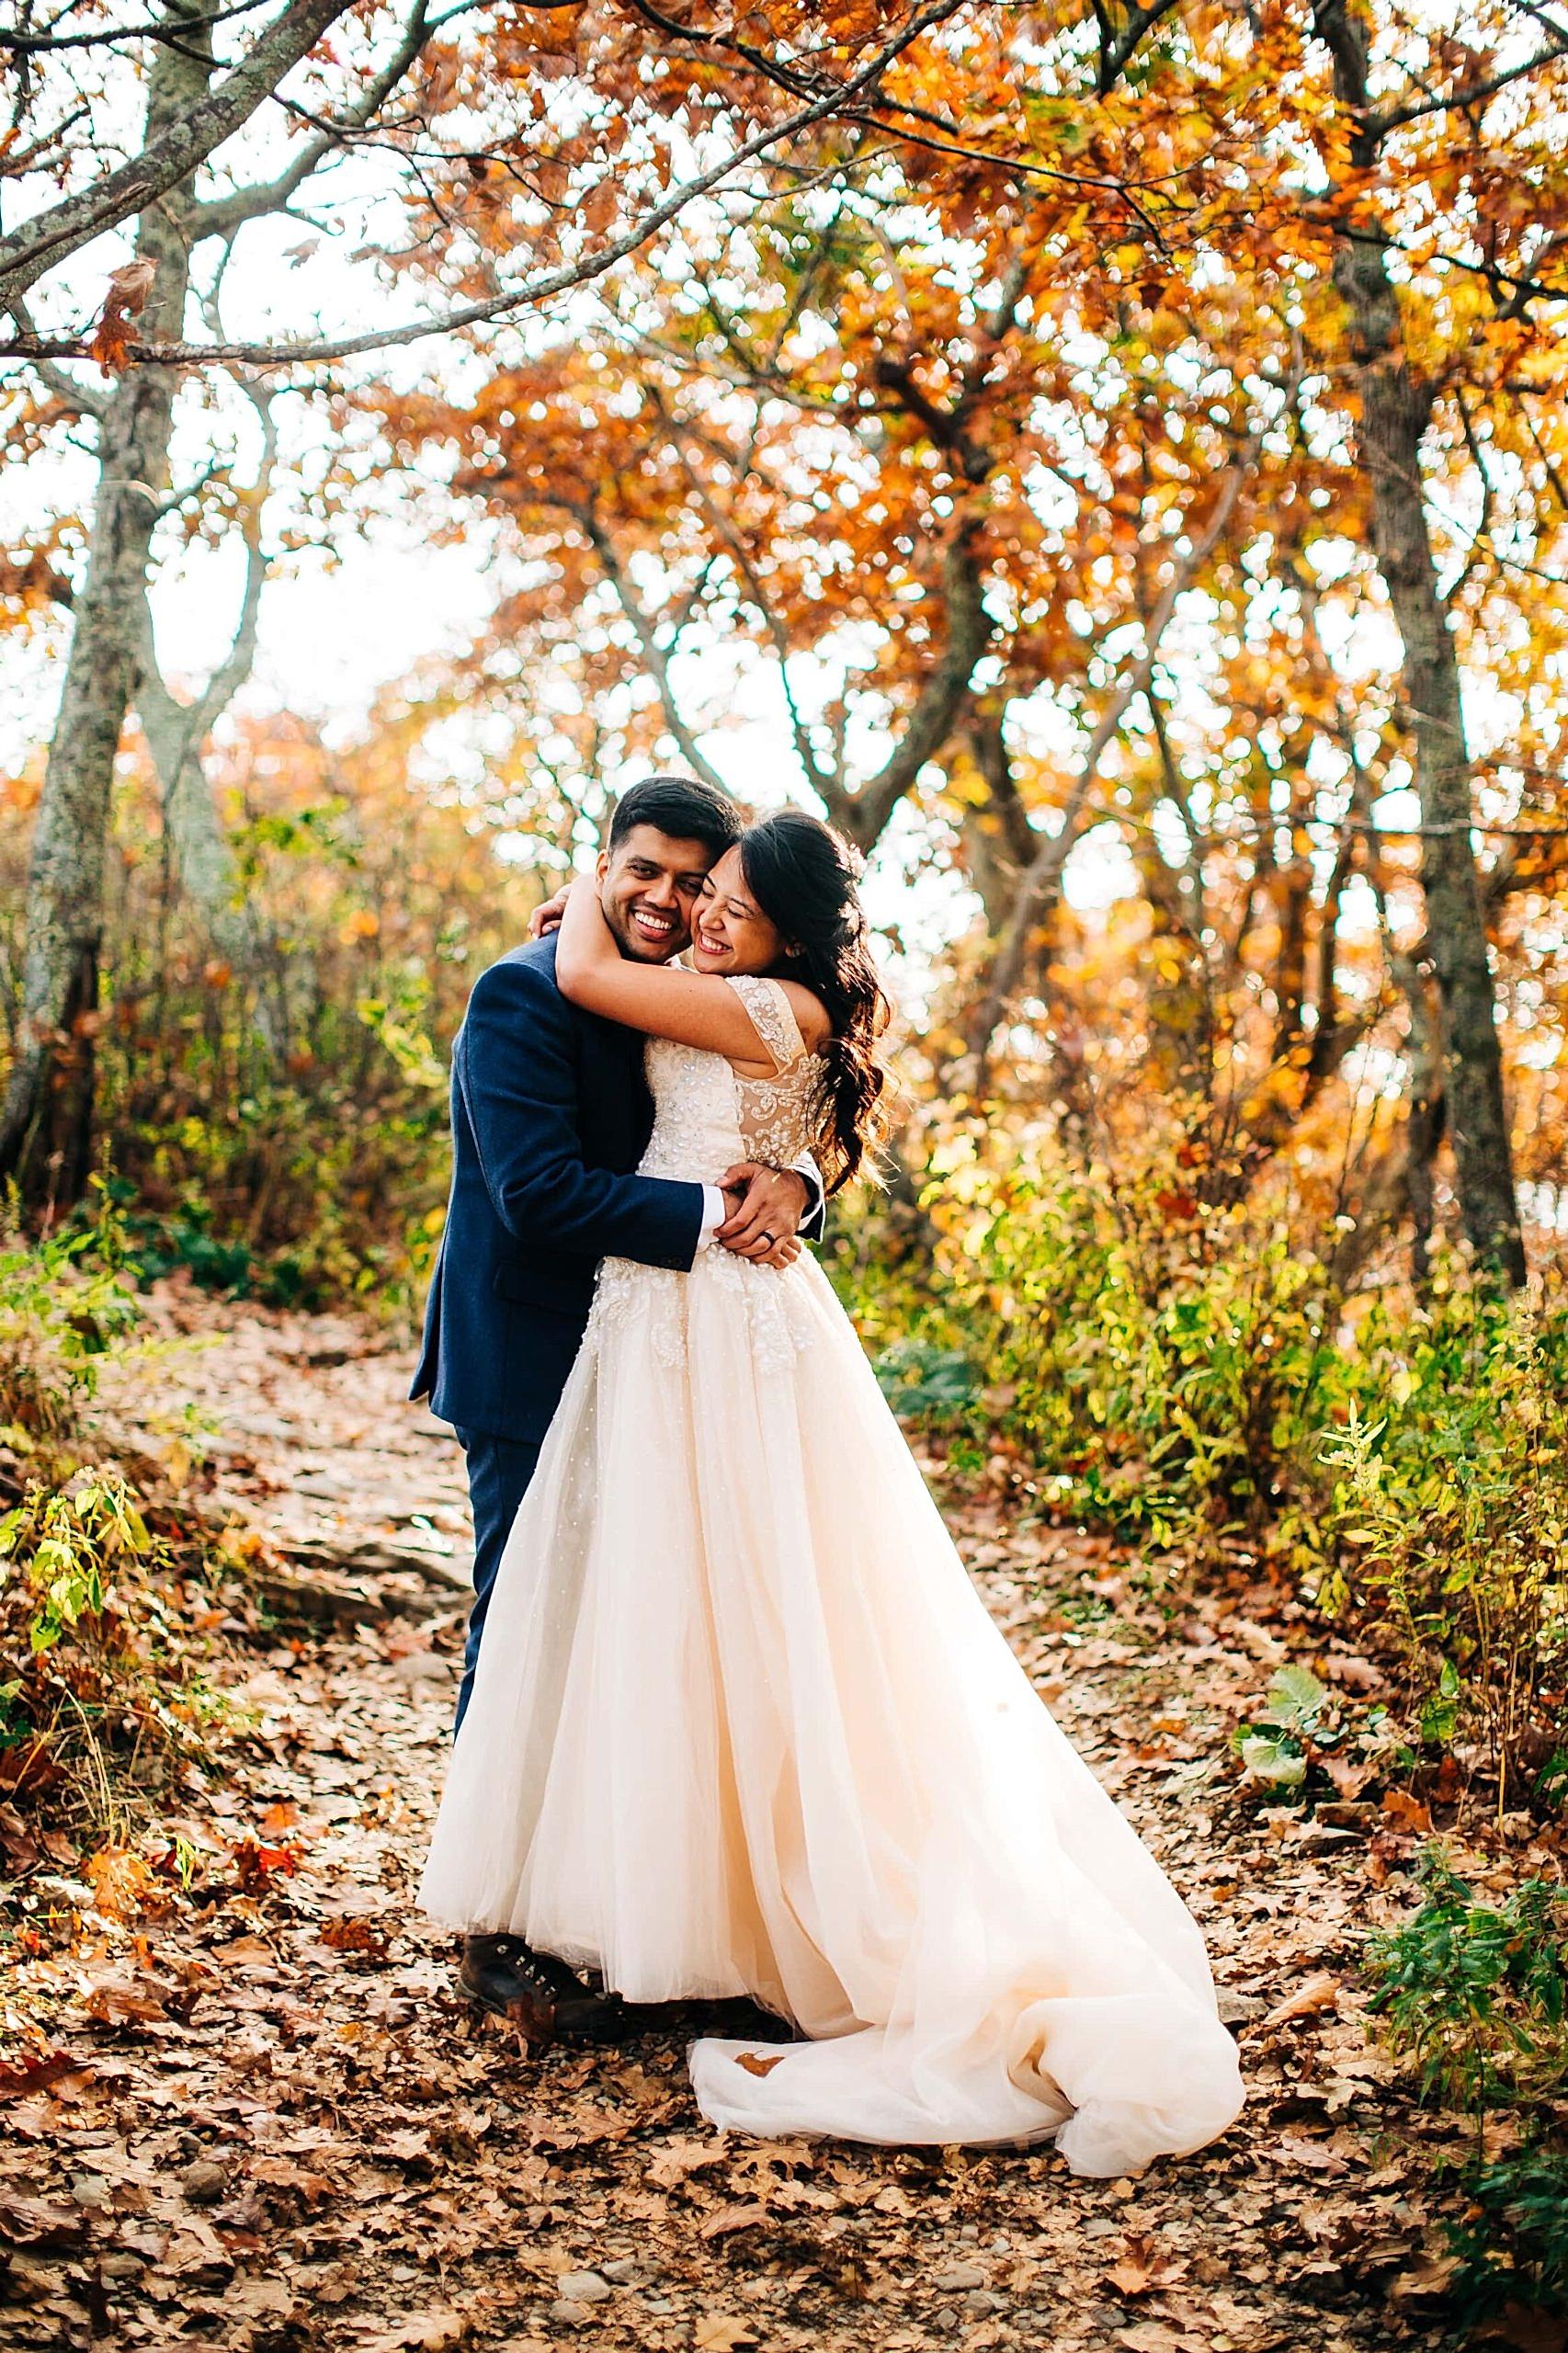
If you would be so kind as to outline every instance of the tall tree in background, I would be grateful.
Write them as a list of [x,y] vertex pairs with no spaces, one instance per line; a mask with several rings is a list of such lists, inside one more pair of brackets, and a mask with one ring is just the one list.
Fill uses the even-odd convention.
[[[1531,297],[1528,284],[1509,268],[1498,233],[1517,221],[1478,137],[1489,105],[1568,58],[1568,33],[1529,34],[1525,54],[1500,67],[1497,51],[1450,39],[1433,78],[1413,92],[1374,90],[1372,23],[1350,0],[1319,0],[1313,28],[1333,56],[1335,95],[1345,114],[1349,172],[1367,197],[1336,195],[1341,210],[1333,276],[1348,311],[1350,357],[1358,397],[1357,445],[1371,487],[1374,545],[1403,647],[1405,692],[1415,739],[1415,772],[1423,821],[1423,871],[1430,960],[1437,979],[1443,1012],[1442,1087],[1466,1233],[1479,1256],[1516,1283],[1525,1275],[1482,879],[1471,840],[1474,813],[1460,669],[1426,519],[1424,447],[1451,353],[1411,354],[1404,323],[1412,305],[1392,280],[1388,257],[1397,240],[1375,197],[1387,142],[1403,127],[1424,123],[1446,140],[1455,119],[1469,131],[1479,167],[1469,190],[1490,267],[1495,315],[1518,317]],[[1415,1119],[1430,1133],[1435,1108],[1428,1099],[1415,1106]]]

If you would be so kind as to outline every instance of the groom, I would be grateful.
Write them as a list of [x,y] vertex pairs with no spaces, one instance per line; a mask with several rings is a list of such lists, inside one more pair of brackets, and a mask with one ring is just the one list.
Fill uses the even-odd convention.
[[[460,1726],[469,1700],[490,1596],[506,1539],[584,1335],[598,1259],[609,1255],[687,1272],[699,1247],[715,1245],[763,1258],[820,1214],[820,1198],[803,1173],[743,1165],[725,1172],[721,1188],[634,1175],[653,1124],[639,1035],[571,1005],[555,986],[552,936],[516,949],[479,976],[453,1049],[451,1095],[454,1168],[448,1216],[426,1308],[423,1350],[410,1394],[452,1426],[465,1454],[475,1535],[474,1593],[456,1718]],[[631,788],[617,803],[600,868],[601,905],[624,957],[660,964],[689,946],[691,915],[708,870],[739,835],[739,817],[725,796],[695,780],[656,777]],[[514,2017],[530,2040],[596,2030],[596,2012],[608,2010],[564,1963],[509,1935],[466,1936],[459,1984],[472,2002]]]

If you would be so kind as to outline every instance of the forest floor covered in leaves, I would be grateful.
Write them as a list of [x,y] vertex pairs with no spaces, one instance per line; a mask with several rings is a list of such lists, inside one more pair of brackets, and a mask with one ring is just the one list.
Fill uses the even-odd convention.
[[1239,1782],[1230,1736],[1281,1660],[1297,1656],[1358,1699],[1376,1692],[1375,1665],[1318,1647],[1322,1633],[1245,1566],[1189,1593],[1096,1537],[1034,1518],[1027,1492],[936,1477],[978,1586],[1060,1719],[1165,1863],[1203,1926],[1250,2086],[1247,2111],[1221,2144],[1133,2180],[1080,2181],[1051,2154],[748,2143],[710,2132],[691,2102],[682,2057],[698,2016],[662,2017],[625,2048],[533,2052],[454,1997],[450,1949],[415,1910],[416,1875],[444,1766],[463,1619],[464,1501],[456,1443],[403,1400],[409,1358],[355,1322],[216,1306],[171,1287],[154,1303],[171,1351],[121,1376],[107,1408],[165,1456],[190,1445],[187,1405],[208,1426],[192,1491],[261,1534],[249,1609],[214,1610],[212,1682],[227,1716],[220,1774],[189,1770],[175,1809],[124,1844],[165,1867],[84,1870],[69,1841],[0,1806],[15,1951],[0,2089],[0,2229],[9,2247],[0,2331],[6,2347],[219,2345],[241,2349],[635,2347],[712,2352],[791,2347],[1127,2348],[1127,2353],[1329,2353],[1443,2343],[1445,2260],[1425,2201],[1453,2131],[1419,2109],[1370,2034],[1355,1964],[1367,1929],[1407,1911],[1425,1810],[1402,1793],[1312,1808],[1267,1804]]

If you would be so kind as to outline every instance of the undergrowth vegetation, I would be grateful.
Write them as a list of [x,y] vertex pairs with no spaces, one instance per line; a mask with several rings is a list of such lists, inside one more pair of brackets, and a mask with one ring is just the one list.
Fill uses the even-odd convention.
[[1483,1779],[1497,1807],[1555,1808],[1568,1781],[1568,1295],[1554,1276],[1512,1300],[1441,1259],[1420,1294],[1396,1285],[1346,1295],[1330,1248],[1308,1248],[1280,1216],[1203,1192],[1191,1168],[1161,1155],[1131,1171],[1044,1162],[993,1171],[971,1157],[938,1174],[925,1194],[923,1246],[912,1248],[887,1221],[882,1249],[840,1245],[836,1279],[867,1333],[887,1392],[903,1415],[944,1432],[960,1463],[1008,1446],[1043,1503],[1070,1518],[1108,1526],[1202,1576],[1235,1557],[1257,1562],[1375,1646],[1395,1672],[1411,1752],[1455,1757],[1464,1775]]
[[100,1366],[143,1346],[124,1228],[108,1205],[90,1222],[31,1247],[15,1239],[0,1249],[0,1799],[65,1836],[70,1848],[108,1849],[192,1767],[200,1767],[221,1743],[226,1711],[210,1673],[222,1633],[245,1631],[233,1611],[251,1612],[243,1580],[250,1540],[210,1529],[183,1499],[169,1469],[119,1447],[93,1413]]
[[[441,1224],[449,1178],[447,1053],[475,972],[518,939],[545,882],[480,851],[500,817],[417,788],[394,747],[382,744],[334,754],[301,722],[241,727],[223,756],[219,790],[234,864],[232,953],[217,951],[209,922],[174,888],[157,787],[138,760],[120,778],[102,956],[104,1001],[93,1035],[100,1118],[127,1244],[146,1273],[185,1269],[204,1288],[309,1308],[352,1297],[383,1313],[408,1313],[421,1294]],[[0,977],[19,971],[26,835],[0,824]],[[13,1032],[17,1009],[0,984],[0,1060]]]
[[1451,2288],[1457,2316],[1470,2323],[1490,2323],[1506,2310],[1568,2311],[1568,1893],[1559,1881],[1530,1878],[1494,1902],[1484,1899],[1435,1847],[1422,1860],[1420,1905],[1397,1931],[1373,1938],[1368,1958],[1375,2001],[1392,2048],[1415,2068],[1425,2097],[1470,2120],[1474,2145],[1456,2174],[1448,2232],[1456,2270]]

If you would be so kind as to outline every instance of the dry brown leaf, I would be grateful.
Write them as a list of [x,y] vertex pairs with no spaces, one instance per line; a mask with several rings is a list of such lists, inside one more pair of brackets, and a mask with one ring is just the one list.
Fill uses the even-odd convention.
[[14,2064],[0,2063],[0,2102],[29,2097],[69,2075],[86,2073],[86,2063],[62,2050],[23,2057]]
[[1323,1672],[1329,1681],[1358,1691],[1373,1691],[1381,1688],[1385,1679],[1382,1671],[1370,1660],[1351,1654],[1331,1654],[1323,1663]]
[[1186,2259],[1151,2235],[1145,2234],[1128,2238],[1121,2256],[1104,2276],[1125,2296],[1137,2296],[1167,2288],[1184,2276],[1188,2267]]
[[1390,2301],[1396,2303],[1436,2297],[1444,2294],[1460,2266],[1457,2256],[1427,2254],[1421,2256],[1387,2285],[1385,2291]]
[[647,2169],[646,2178],[657,2188],[672,2189],[680,2186],[693,2174],[719,2161],[728,2154],[724,2145],[704,2141],[687,2140],[673,2143],[660,2152]]
[[757,2053],[748,2052],[738,2054],[736,2063],[744,2071],[756,2077],[766,2077],[781,2063],[784,2053],[780,2052],[765,2057]]
[[107,1847],[87,1859],[85,1874],[93,1890],[95,1908],[103,1915],[120,1920],[131,1920],[142,1911],[150,1897],[160,1893],[153,1873],[141,1855],[127,1847]]
[[1302,2166],[1332,2175],[1342,2173],[1346,2169],[1346,2158],[1331,2142],[1310,2140],[1301,2135],[1284,2133],[1276,2145],[1276,2154],[1289,2165]]
[[123,265],[109,275],[106,302],[90,347],[93,358],[105,369],[116,371],[125,367],[129,354],[130,323],[141,313],[153,283],[155,269],[153,261],[142,258]]
[[86,2216],[79,2207],[39,2200],[7,2198],[0,2200],[0,2227],[8,2240],[20,2245],[74,2245],[86,2236]]
[[377,2338],[366,2349],[366,2353],[444,2353],[444,2348],[460,2344],[468,2333],[472,2318],[448,2307],[422,2314],[409,2316],[391,2331]]
[[233,1938],[221,1947],[213,1948],[210,1956],[212,1961],[225,1967],[261,1963],[270,1965],[274,1959],[272,1948],[263,1939],[251,1934]]
[[765,2224],[768,2221],[767,2209],[756,2200],[725,2206],[703,2222],[699,2234],[703,2241],[710,2241]]
[[388,1950],[387,1940],[367,1920],[358,1916],[334,1918],[324,1925],[321,1934],[321,1941],[332,1949],[379,1960],[384,1958]]
[[89,1990],[85,2005],[90,2016],[103,2023],[117,2025],[162,2019],[166,2014],[163,2002],[153,1988],[127,1980],[115,1978],[102,1981]]
[[1315,2014],[1335,2006],[1340,1990],[1340,1982],[1331,1972],[1317,1972],[1267,2014],[1264,2021],[1265,2026],[1276,2026],[1292,2019]]
[[870,2202],[876,2211],[903,2219],[914,2215],[916,2210],[914,2202],[903,2189],[896,2184],[886,2184],[878,2188]]
[[699,2319],[695,2325],[693,2342],[699,2353],[735,2353],[735,2348],[756,2344],[756,2337],[745,2323],[733,2316],[720,2314]]
[[223,2304],[226,2316],[254,2320],[286,2317],[293,2313],[302,2298],[276,2277],[235,2279],[224,2289]]

